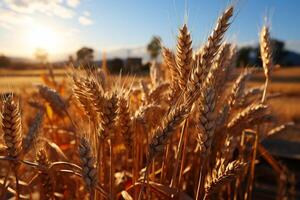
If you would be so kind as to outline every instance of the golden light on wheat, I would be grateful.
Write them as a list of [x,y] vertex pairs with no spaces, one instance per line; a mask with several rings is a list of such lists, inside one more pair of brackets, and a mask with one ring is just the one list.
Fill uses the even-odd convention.
[[[15,196],[24,199],[36,194],[41,199],[166,199],[252,199],[257,151],[266,151],[260,141],[284,129],[287,125],[276,124],[268,104],[268,82],[271,76],[272,64],[272,49],[270,45],[270,32],[264,25],[260,38],[262,58],[266,81],[264,85],[259,87],[249,87],[247,81],[255,71],[251,69],[237,70],[235,66],[236,49],[234,45],[224,42],[225,33],[231,24],[234,13],[234,6],[229,6],[218,19],[215,27],[204,44],[196,49],[192,49],[192,39],[188,27],[185,23],[179,30],[176,48],[174,52],[167,47],[163,48],[162,57],[167,70],[163,73],[154,68],[150,78],[143,80],[126,81],[122,78],[114,78],[101,70],[93,69],[72,69],[68,81],[60,83],[54,79],[47,79],[46,84],[37,86],[35,91],[23,96],[9,94],[2,98],[2,131],[4,148],[0,157],[1,167],[6,176],[1,178],[0,198]],[[267,152],[262,153],[273,167],[285,176],[292,175]],[[36,113],[26,130],[21,122],[25,121],[24,112]],[[293,197],[290,192],[284,190],[278,178],[278,196],[285,198]]]

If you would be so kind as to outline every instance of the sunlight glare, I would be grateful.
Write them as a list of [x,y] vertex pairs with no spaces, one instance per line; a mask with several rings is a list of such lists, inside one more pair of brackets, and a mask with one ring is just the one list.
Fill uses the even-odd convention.
[[32,50],[39,48],[43,49],[49,52],[52,52],[56,50],[57,45],[59,42],[59,36],[58,32],[53,29],[50,28],[45,26],[34,24],[33,23],[28,32],[28,34],[27,41]]

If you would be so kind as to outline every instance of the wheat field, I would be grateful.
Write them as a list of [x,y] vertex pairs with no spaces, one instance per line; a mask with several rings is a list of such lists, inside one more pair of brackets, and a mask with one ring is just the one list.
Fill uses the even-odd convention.
[[[276,175],[276,199],[296,199],[296,184],[295,175],[284,165],[272,156],[262,144],[266,138],[274,136],[293,124],[292,120],[296,119],[299,112],[277,119],[282,102],[276,102],[276,92],[292,94],[297,92],[298,86],[289,90],[269,81],[282,72],[273,66],[269,27],[263,26],[260,33],[260,49],[262,57],[263,69],[259,71],[253,68],[235,69],[236,47],[224,41],[224,35],[230,26],[235,7],[229,6],[219,17],[214,28],[204,44],[196,49],[192,48],[192,39],[186,23],[179,29],[175,51],[164,46],[162,54],[163,64],[167,69],[163,74],[157,64],[153,63],[149,77],[114,76],[103,70],[69,68],[64,77],[55,78],[45,73],[42,77],[30,78],[30,82],[23,84],[22,80],[9,83],[11,76],[0,77],[2,96],[1,100],[0,161],[0,199],[123,199],[127,200],[136,199],[254,199],[254,191],[257,160],[263,157]],[[256,81],[249,81],[252,76]]]

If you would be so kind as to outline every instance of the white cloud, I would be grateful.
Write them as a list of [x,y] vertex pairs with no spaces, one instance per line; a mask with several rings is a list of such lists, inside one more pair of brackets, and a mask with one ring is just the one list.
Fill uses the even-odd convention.
[[74,8],[78,6],[80,4],[80,0],[67,0],[67,5]]
[[8,29],[12,29],[15,27],[25,26],[31,23],[33,20],[32,18],[28,16],[23,14],[19,14],[14,12],[10,10],[7,10],[0,8],[0,26],[3,28]]
[[91,15],[89,11],[84,11],[83,14],[85,16],[90,16]]
[[294,51],[298,53],[300,53],[300,41],[298,40],[291,40],[289,41],[285,41],[285,48],[289,50]]
[[78,19],[79,23],[86,26],[94,24],[93,23],[93,21],[89,18],[84,16],[80,16]]
[[[22,13],[31,14],[37,12],[38,12],[50,15],[54,15],[63,18],[72,18],[75,14],[75,12],[70,8],[69,8],[63,4],[63,0],[4,0],[4,4],[10,9],[18,13]],[[75,5],[76,2],[72,2],[72,5]],[[71,0],[74,1],[76,0]]]

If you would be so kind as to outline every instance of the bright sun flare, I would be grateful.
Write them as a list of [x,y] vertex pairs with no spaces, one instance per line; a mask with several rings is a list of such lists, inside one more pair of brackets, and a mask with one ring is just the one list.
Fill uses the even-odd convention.
[[59,36],[57,32],[55,30],[48,27],[34,24],[33,23],[28,32],[28,38],[27,36],[28,45],[32,48],[30,49],[35,49],[40,48],[45,50],[49,52],[52,52],[56,50],[57,45],[59,42]]

